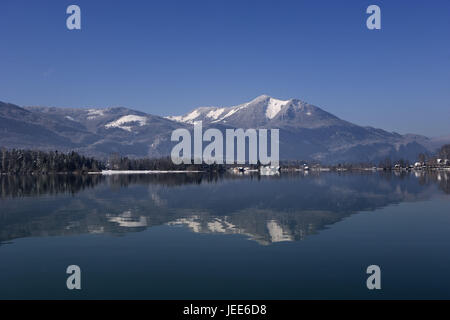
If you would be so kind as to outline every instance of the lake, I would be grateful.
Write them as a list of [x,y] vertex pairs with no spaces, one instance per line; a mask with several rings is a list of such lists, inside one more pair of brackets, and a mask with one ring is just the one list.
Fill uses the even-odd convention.
[[[283,173],[279,176],[237,175],[173,174],[103,176],[1,176],[0,181],[0,299],[232,299],[371,299],[450,298],[450,172],[365,172],[359,173],[311,172],[307,173]],[[77,264],[81,269],[82,290],[68,290],[66,286],[66,267]],[[366,267],[377,264],[381,269],[381,290],[368,290],[366,286]]]

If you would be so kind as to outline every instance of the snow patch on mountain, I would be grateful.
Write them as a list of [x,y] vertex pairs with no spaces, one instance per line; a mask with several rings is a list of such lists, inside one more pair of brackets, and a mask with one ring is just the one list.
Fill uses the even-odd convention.
[[175,121],[178,122],[183,122],[182,119],[183,121],[183,116],[166,116],[165,118],[169,120]]
[[227,118],[231,116],[237,112],[247,107],[250,103],[246,103],[244,104],[227,108],[222,108],[225,110],[223,111],[228,111],[225,115],[221,117],[216,119],[217,120],[212,121],[212,123],[216,123],[222,121]]
[[199,114],[198,110],[195,110],[183,118],[183,122],[191,122],[195,120],[196,118],[200,116],[200,112]]
[[134,115],[125,115],[127,116],[122,116],[122,117],[105,125],[106,128],[118,128],[131,132],[132,130],[133,124],[137,123],[139,126],[143,126],[147,124],[147,117]]
[[281,111],[282,107],[289,103],[290,99],[285,101],[272,98],[270,98],[268,104],[266,111],[266,116],[268,119],[272,119]]
[[221,114],[225,111],[225,108],[219,108],[217,109],[211,110],[206,116],[209,118],[217,120]]
[[181,122],[193,124],[194,120],[200,116],[202,114],[197,110],[195,110],[185,116],[170,116],[166,117],[167,119],[179,122]]
[[166,119],[179,122],[185,123],[192,124],[196,121],[203,120],[207,120],[206,118],[213,120],[212,123],[219,122],[229,117],[237,112],[242,109],[248,106],[251,103],[245,103],[245,104],[229,107],[201,107],[194,110],[186,115],[182,116],[167,116]]
[[87,118],[88,120],[92,120],[98,117],[103,116],[104,116],[105,112],[105,110],[99,109],[88,109],[87,112],[88,110]]
[[237,107],[233,109],[232,109],[224,116],[219,120],[218,121],[222,120],[228,117],[229,117],[243,108],[242,105],[241,107]]

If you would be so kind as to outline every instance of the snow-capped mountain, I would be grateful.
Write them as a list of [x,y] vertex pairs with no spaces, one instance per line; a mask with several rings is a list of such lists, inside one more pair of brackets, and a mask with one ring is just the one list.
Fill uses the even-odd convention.
[[256,125],[261,125],[266,124],[278,116],[283,109],[292,104],[302,104],[302,102],[298,100],[288,100],[284,101],[273,98],[266,95],[262,95],[249,102],[235,106],[227,107],[200,107],[183,116],[169,116],[168,119],[185,123],[192,124],[196,121],[202,121],[205,123],[220,123],[232,124],[242,123],[244,120],[251,121],[247,124]]
[[168,156],[175,143],[170,141],[172,131],[179,128],[192,129],[194,121],[202,121],[205,129],[212,127],[222,130],[229,128],[275,128],[280,129],[280,160],[300,159],[305,160],[317,160],[326,163],[370,161],[374,162],[390,157],[394,160],[401,158],[415,160],[418,153],[431,151],[444,141],[437,142],[426,137],[417,135],[402,135],[370,127],[362,127],[343,120],[313,105],[297,99],[282,100],[263,95],[249,102],[229,107],[203,107],[197,108],[185,115],[162,117],[122,107],[98,108],[21,107],[11,104],[0,102],[0,147],[69,151],[73,150],[85,154],[105,158],[115,153],[131,157],[155,157]]
[[184,123],[191,124],[197,121],[202,121],[207,124],[220,123],[238,127],[249,128],[255,128],[272,124],[289,121],[301,126],[312,128],[324,125],[328,125],[340,120],[319,108],[297,99],[283,100],[276,99],[266,95],[262,95],[249,102],[235,106],[227,107],[204,107],[198,108],[183,116],[169,116],[168,119]]
[[329,113],[318,107],[297,99],[284,100],[276,99],[266,95],[262,95],[251,101],[240,105],[228,107],[203,107],[195,109],[184,116],[171,116],[166,118],[185,124],[192,124],[197,121],[202,121],[204,126],[208,127],[231,128],[280,128],[280,157],[287,159],[312,159],[328,163],[364,161],[379,161],[387,157],[411,159],[415,159],[418,153],[429,151],[430,139],[417,135],[402,135],[370,127],[362,127],[343,120]]

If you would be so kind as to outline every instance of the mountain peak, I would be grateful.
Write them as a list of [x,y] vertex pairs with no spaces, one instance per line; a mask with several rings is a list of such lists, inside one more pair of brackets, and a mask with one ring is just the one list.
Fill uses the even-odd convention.
[[264,94],[261,95],[252,100],[252,102],[263,101],[263,100],[272,99],[272,97],[268,95]]
[[272,119],[276,117],[284,106],[286,106],[292,99],[287,100],[283,100],[277,99],[265,94],[264,94],[257,97],[246,105],[248,106],[248,105],[264,103],[265,104],[265,115],[268,120]]

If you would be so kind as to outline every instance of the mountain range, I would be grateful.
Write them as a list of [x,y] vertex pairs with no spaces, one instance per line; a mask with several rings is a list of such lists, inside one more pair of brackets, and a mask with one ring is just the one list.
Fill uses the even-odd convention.
[[130,157],[159,157],[169,155],[175,143],[170,141],[172,131],[179,128],[192,129],[194,121],[202,121],[204,129],[215,128],[222,130],[229,128],[280,129],[280,160],[312,160],[324,163],[353,162],[377,162],[386,158],[416,160],[418,153],[430,153],[449,141],[450,137],[434,139],[419,135],[409,134],[403,135],[371,127],[363,127],[341,119],[318,107],[297,99],[279,100],[266,95],[262,95],[247,103],[229,107],[199,107],[184,115],[163,117],[121,107],[99,108],[20,107],[13,104],[0,102],[0,147],[48,150],[58,150],[64,152],[73,150],[86,155],[105,158],[114,153]]

